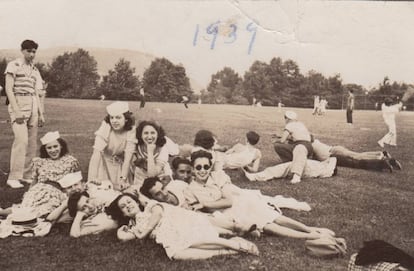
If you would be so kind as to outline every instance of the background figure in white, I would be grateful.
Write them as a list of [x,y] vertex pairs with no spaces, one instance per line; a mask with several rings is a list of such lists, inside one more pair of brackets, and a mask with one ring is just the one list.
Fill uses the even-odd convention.
[[252,106],[256,106],[256,101],[257,101],[255,97],[253,97],[252,104]]
[[284,105],[280,100],[278,103],[278,111],[281,112],[282,112],[282,108]]
[[320,100],[319,96],[315,95],[314,98],[314,104],[313,113],[311,114],[315,115],[317,112],[319,107],[320,101]]
[[320,100],[319,105],[318,114],[320,115],[324,115],[326,112],[327,105],[328,103],[326,99],[324,98]]
[[103,101],[105,100],[105,95],[102,94],[100,97],[100,100]]
[[382,113],[385,124],[388,126],[388,133],[382,138],[378,141],[378,144],[382,147],[384,147],[384,144],[388,144],[392,146],[396,146],[397,144],[397,136],[396,131],[395,114],[398,113],[401,109],[403,104],[401,102],[397,104],[392,105],[392,101],[393,102],[391,98],[386,98],[383,104],[382,105]]

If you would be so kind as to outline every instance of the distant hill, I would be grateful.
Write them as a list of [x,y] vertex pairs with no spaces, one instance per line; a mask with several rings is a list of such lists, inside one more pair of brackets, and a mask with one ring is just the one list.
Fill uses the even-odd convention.
[[[109,69],[113,69],[115,64],[119,61],[120,57],[130,61],[132,67],[134,67],[137,75],[141,78],[146,68],[148,68],[156,56],[138,51],[119,49],[95,48],[81,47],[96,59],[98,68],[98,73],[102,76],[107,74]],[[55,57],[66,52],[74,52],[80,48],[76,47],[53,47],[55,48],[40,49],[39,53],[36,57],[36,62],[51,63]],[[21,56],[20,52],[19,50],[5,49],[0,49],[0,58],[4,58],[11,60]],[[199,93],[200,90],[204,88],[193,79],[190,77],[190,84],[195,93]]]

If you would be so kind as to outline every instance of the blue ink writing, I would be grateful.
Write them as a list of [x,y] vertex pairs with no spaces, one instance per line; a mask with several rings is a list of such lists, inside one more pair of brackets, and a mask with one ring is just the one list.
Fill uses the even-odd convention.
[[248,53],[250,56],[252,48],[252,47],[256,37],[257,29],[257,28],[253,22],[251,23],[249,23],[246,28],[247,31],[252,32],[252,37],[251,37],[248,49]]

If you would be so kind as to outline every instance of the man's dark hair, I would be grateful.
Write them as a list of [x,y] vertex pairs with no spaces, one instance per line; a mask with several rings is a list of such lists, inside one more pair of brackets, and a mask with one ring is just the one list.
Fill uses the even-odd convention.
[[151,199],[153,199],[153,197],[150,192],[151,188],[154,187],[157,182],[161,182],[159,178],[157,177],[149,177],[144,180],[143,184],[140,189],[140,192],[145,196]]
[[260,138],[260,135],[257,133],[253,131],[250,131],[246,133],[246,137],[248,142],[252,145],[256,145],[258,142]]
[[68,207],[69,213],[71,217],[75,217],[78,210],[77,207],[77,205],[82,196],[88,197],[89,199],[89,194],[85,191],[81,192],[75,192],[69,197],[68,202]]
[[24,40],[21,44],[21,50],[38,49],[38,44],[32,40]]

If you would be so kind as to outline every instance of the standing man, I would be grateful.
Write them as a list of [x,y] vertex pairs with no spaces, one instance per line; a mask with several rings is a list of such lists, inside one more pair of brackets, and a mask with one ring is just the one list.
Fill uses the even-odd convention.
[[43,126],[44,122],[44,117],[40,102],[38,91],[43,87],[43,82],[39,72],[33,63],[36,53],[38,47],[37,43],[31,40],[24,40],[21,45],[21,51],[24,58],[19,58],[8,63],[5,73],[5,89],[9,101],[8,110],[10,116],[14,139],[11,150],[10,167],[10,171],[7,182],[10,187],[15,188],[24,187],[20,181],[31,182],[31,159],[35,156],[37,147],[37,136],[38,126]]
[[346,110],[347,123],[350,125],[354,124],[353,123],[352,115],[354,107],[354,96],[353,91],[354,90],[350,89],[348,94],[347,101],[347,112]]
[[141,87],[140,90],[140,108],[144,108],[145,104],[146,100],[145,102],[145,93],[143,87]]
[[183,97],[182,95],[182,101],[181,101],[184,105],[186,109],[188,109],[188,105],[189,99],[188,97],[184,95]]

